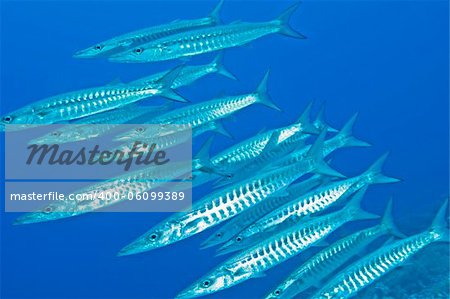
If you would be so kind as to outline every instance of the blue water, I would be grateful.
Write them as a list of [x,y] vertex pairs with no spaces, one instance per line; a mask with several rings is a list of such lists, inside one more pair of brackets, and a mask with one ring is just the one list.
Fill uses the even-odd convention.
[[[238,113],[234,121],[226,121],[225,125],[236,139],[216,138],[213,148],[215,152],[257,133],[261,128],[285,125],[295,120],[309,101],[316,100],[316,112],[320,103],[325,102],[328,122],[339,129],[354,112],[359,112],[354,135],[373,144],[371,148],[356,148],[341,150],[333,156],[332,166],[349,176],[358,174],[386,150],[391,153],[385,167],[385,173],[402,179],[402,183],[370,187],[363,205],[372,212],[381,213],[390,195],[394,196],[395,219],[401,230],[410,235],[428,228],[434,214],[449,192],[449,68],[448,1],[304,1],[292,20],[291,25],[307,36],[307,40],[297,40],[278,35],[267,36],[244,47],[225,50],[225,66],[241,80],[234,82],[214,74],[179,91],[193,102],[201,102],[221,93],[236,94],[253,90],[267,69],[271,69],[269,91],[273,99],[285,111],[281,113],[262,106],[251,107]],[[197,248],[210,232],[206,232],[168,247],[135,256],[116,257],[117,251],[168,215],[141,213],[96,213],[65,220],[31,225],[11,226],[16,214],[1,212],[1,298],[171,298],[224,259],[214,257],[214,249],[201,251]],[[115,64],[102,60],[76,60],[71,57],[75,51],[121,33],[178,19],[204,17],[217,2],[122,1],[1,1],[1,114],[45,97],[68,91],[105,84],[117,78],[127,81],[175,66],[177,61],[148,64]],[[221,16],[226,23],[234,20],[259,21],[274,18],[292,3],[277,1],[226,1]],[[260,298],[300,262],[301,256],[267,272],[267,277],[252,280],[217,294],[213,298]],[[439,267],[446,264],[447,254],[435,255],[431,246],[421,260]],[[397,276],[397,290],[410,288],[409,275]],[[192,64],[209,62],[215,54],[192,58]],[[210,191],[209,185],[194,191],[194,199]],[[194,140],[196,149],[206,135]],[[343,229],[350,232],[356,225],[350,224]]]

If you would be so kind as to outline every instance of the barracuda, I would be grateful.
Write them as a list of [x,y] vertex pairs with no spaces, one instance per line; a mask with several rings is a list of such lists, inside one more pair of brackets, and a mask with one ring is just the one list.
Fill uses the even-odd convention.
[[356,232],[336,242],[319,252],[309,259],[300,267],[291,274],[278,286],[266,296],[266,299],[285,298],[291,298],[313,286],[320,286],[320,281],[333,272],[349,260],[350,258],[359,253],[373,241],[379,237],[386,234],[391,234],[401,238],[405,237],[396,227],[393,221],[392,212],[392,200],[390,200],[387,207],[383,218],[380,224],[376,226]]
[[[34,212],[27,213],[17,219],[13,224],[25,224],[43,222],[61,219],[75,216],[98,210],[127,200],[129,194],[141,193],[163,185],[173,179],[178,178],[184,175],[189,176],[191,169],[191,161],[185,162],[174,162],[161,167],[152,166],[142,169],[92,185],[72,193],[74,194],[83,194],[83,198],[91,197],[95,200],[82,200],[84,201],[70,200],[59,201],[49,204]],[[113,195],[110,200],[103,200],[98,194],[109,194]]]
[[[254,93],[252,93],[236,96],[225,97],[177,109],[152,120],[153,123],[170,124],[174,124],[182,126],[186,129],[193,129],[206,123],[227,117],[240,110],[257,103],[264,105],[277,110],[281,110],[271,101],[267,91],[267,84],[269,73],[268,71]],[[154,136],[155,132],[151,130],[146,130],[141,125],[134,129],[119,135],[114,139],[117,141],[146,139]]]
[[[145,145],[155,144],[154,150],[165,150],[172,147],[185,143],[194,138],[199,136],[204,133],[211,131],[221,134],[228,137],[232,137],[223,127],[220,121],[212,121],[204,124],[192,130],[188,129],[175,129],[173,133],[164,134],[162,131],[160,135],[156,135],[151,138],[130,141],[118,146],[110,151],[114,152],[114,151],[118,150],[122,152],[129,153],[134,147],[136,152],[141,153],[146,153],[150,149]],[[172,126],[177,127],[177,124]],[[136,144],[137,141],[140,144]]]
[[153,106],[140,106],[133,104],[113,110],[97,114],[77,120],[72,123],[73,125],[62,127],[45,135],[32,140],[28,143],[33,144],[61,144],[70,142],[83,141],[101,136],[107,133],[121,124],[123,124],[143,116],[147,119],[150,119],[164,113],[170,109],[171,105]]
[[[233,163],[228,160],[229,163],[224,167],[214,166],[223,171],[227,171],[235,173],[231,178],[223,178],[214,185],[221,186],[244,179],[252,173],[262,172],[268,169],[287,166],[293,163],[283,163],[283,161],[299,161],[299,152],[304,157],[310,147],[304,144],[314,130],[308,129],[309,124],[305,121],[298,121],[297,124],[303,124],[303,131],[293,126],[290,129],[291,136],[287,135],[277,140],[283,140],[272,144],[268,141],[261,152],[257,151],[242,152],[246,155],[253,158],[246,161],[232,161],[237,163]],[[326,156],[335,150],[343,147],[358,146],[368,146],[368,144],[353,137],[348,127],[344,126],[340,133],[332,139],[325,142],[324,152]],[[322,118],[323,109],[311,127],[325,129],[329,131],[336,131],[331,128],[327,128]],[[286,135],[284,131],[277,130],[272,134]],[[215,159],[210,159],[213,165],[217,164]],[[306,119],[305,114],[300,119]],[[215,157],[222,157],[220,154]],[[310,107],[306,108],[308,112]]]
[[385,176],[381,173],[382,166],[387,157],[387,153],[381,157],[366,171],[362,174],[356,177],[331,183],[323,186],[304,195],[290,201],[248,226],[233,238],[223,245],[219,250],[220,255],[228,253],[248,247],[257,242],[263,237],[269,236],[280,227],[285,227],[298,222],[300,219],[323,211],[329,207],[344,199],[356,191],[371,184],[390,183],[398,182],[398,179]]
[[218,245],[227,241],[251,224],[287,202],[305,193],[311,189],[322,184],[325,179],[323,176],[315,175],[314,176],[304,181],[291,186],[287,190],[288,195],[284,196],[276,196],[267,198],[266,200],[258,204],[247,211],[231,219],[207,238],[202,245],[202,249]]
[[300,4],[296,4],[284,12],[281,16],[274,20],[268,22],[252,23],[237,22],[231,24],[195,30],[174,35],[151,42],[112,56],[109,59],[116,62],[132,62],[130,63],[160,61],[201,54],[233,47],[240,46],[267,35],[277,33],[296,38],[304,39],[305,37],[291,28],[288,23],[291,16]]
[[[253,177],[244,181],[213,192],[197,202],[193,207],[191,211],[174,216],[156,226],[120,251],[119,255],[128,255],[150,250],[171,244],[192,236],[229,219],[265,200],[269,196],[273,195],[287,187],[294,181],[305,174],[313,171],[336,176],[343,176],[329,167],[322,159],[321,154],[322,149],[320,147],[322,143],[316,142],[310,153],[310,158],[291,166]],[[322,139],[326,131],[321,133]]]
[[110,85],[82,90],[68,93],[48,98],[26,106],[7,115],[2,117],[0,124],[0,130],[4,130],[6,125],[17,125],[8,127],[12,130],[18,130],[27,128],[33,125],[59,123],[81,118],[122,107],[153,96],[162,96],[172,100],[184,102],[187,101],[174,92],[170,87],[173,81],[178,75],[182,67],[177,67],[172,70],[156,84],[148,85],[143,85],[139,84],[135,85],[123,84]]
[[88,48],[78,51],[73,57],[80,58],[91,58],[108,56],[131,48],[136,46],[163,38],[167,36],[200,28],[213,26],[221,23],[218,14],[223,4],[223,0],[221,0],[208,17],[191,20],[177,20],[170,23],[151,27],[121,35],[94,45]]
[[[248,164],[261,155],[266,147],[271,136],[276,133],[281,133],[278,142],[284,142],[286,139],[294,137],[293,140],[302,141],[314,134],[326,129],[332,133],[336,130],[327,125],[323,119],[321,111],[315,121],[311,125],[309,121],[309,112],[312,105],[311,102],[297,121],[291,125],[261,133],[256,136],[243,141],[225,150],[211,158],[209,154],[209,148],[203,148],[204,153],[203,157],[199,157],[199,162],[204,165],[209,165],[210,168],[216,169],[218,173],[225,174],[236,173],[236,169],[242,164]],[[217,175],[202,171],[193,171],[193,188],[219,178]],[[227,185],[230,182],[222,174],[220,183],[216,187]],[[301,128],[300,132],[297,130]]]
[[[354,124],[357,118],[357,114],[355,114],[343,127],[339,133],[334,137],[326,141],[324,147],[324,156],[327,156],[336,150],[340,148],[349,147],[367,147],[371,145],[364,141],[362,141],[354,137],[352,134]],[[273,167],[281,167],[289,165],[303,159],[307,153],[309,146],[305,146],[292,154],[275,162]]]
[[[224,67],[222,62],[223,58],[223,53],[220,53],[211,63],[204,65],[188,65],[183,67],[178,77],[174,81],[171,87],[173,89],[177,89],[181,87],[189,85],[194,82],[201,78],[211,74],[217,73],[233,80],[237,80],[237,78]],[[132,84],[153,84],[155,83],[167,74],[167,72],[162,72],[146,77],[130,82]]]
[[[241,142],[221,152],[209,159],[212,165],[224,171],[234,170],[239,165],[249,163],[263,152],[272,135],[279,132],[279,136],[278,143],[282,142],[291,137],[299,131],[308,134],[317,134],[322,130],[311,124],[309,115],[313,103],[310,103],[300,117],[296,122],[288,126],[268,131],[257,135]],[[303,135],[305,139],[311,135]],[[325,126],[324,124],[320,123],[320,127]]]
[[264,272],[277,265],[291,258],[322,240],[342,225],[350,221],[379,218],[377,216],[361,210],[360,205],[364,191],[358,192],[346,208],[334,213],[316,218],[306,223],[289,228],[237,255],[224,262],[190,287],[180,293],[176,298],[191,298],[210,294],[233,286],[251,278],[262,276]]
[[407,262],[407,260],[427,246],[435,242],[449,242],[448,229],[445,215],[448,209],[448,199],[438,212],[436,217],[430,229],[424,232],[382,247],[343,270],[312,297],[313,299],[349,298],[354,296],[362,289],[372,284],[389,272],[396,268],[401,266]]

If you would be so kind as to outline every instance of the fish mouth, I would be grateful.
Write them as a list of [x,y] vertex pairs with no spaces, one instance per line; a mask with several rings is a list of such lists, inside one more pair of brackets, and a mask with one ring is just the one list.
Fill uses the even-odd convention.
[[178,293],[175,297],[175,299],[184,299],[193,298],[201,296],[201,295],[195,292],[196,291],[189,288],[188,288]]
[[216,239],[216,235],[214,234],[208,238],[201,244],[200,249],[202,250],[216,246],[227,242],[230,239]]
[[38,217],[34,217],[37,215],[35,213],[31,212],[18,217],[14,220],[13,225],[20,225],[31,224],[35,223],[46,222],[51,220],[53,219],[47,219]]
[[81,51],[78,51],[74,54],[71,56],[74,58],[91,58],[95,57],[95,55],[89,54],[85,52],[87,51],[83,50],[79,50]]
[[224,245],[217,249],[215,256],[221,256],[239,251],[243,249],[244,247],[230,245],[225,243]]
[[117,256],[126,256],[138,254],[146,252],[156,248],[158,247],[150,247],[147,245],[149,244],[144,241],[140,239],[139,239],[122,248],[117,254]]

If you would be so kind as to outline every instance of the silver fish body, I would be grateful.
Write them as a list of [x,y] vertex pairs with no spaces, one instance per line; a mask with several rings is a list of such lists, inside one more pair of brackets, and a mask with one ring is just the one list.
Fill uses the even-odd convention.
[[[357,207],[352,205],[345,209],[334,213],[316,218],[303,224],[297,225],[282,231],[270,238],[259,243],[247,250],[229,259],[217,267],[190,287],[180,293],[176,298],[191,298],[210,294],[233,286],[251,278],[256,277],[271,268],[291,258],[322,240],[343,224],[349,221],[359,219],[368,219],[368,216],[361,216],[360,212],[365,213]],[[359,206],[360,197],[357,200]]]
[[140,62],[147,62],[168,60],[182,57],[191,56],[243,45],[262,37],[270,34],[279,32],[297,38],[303,38],[305,37],[293,31],[288,25],[288,19],[298,5],[296,5],[290,8],[277,19],[269,22],[253,23],[248,23],[240,22],[231,24],[199,29],[170,36],[145,44],[110,57],[110,61],[121,62],[129,62],[133,63]]
[[241,165],[246,165],[253,161],[263,153],[272,136],[278,135],[277,144],[283,144],[296,143],[307,139],[312,134],[318,134],[320,131],[316,125],[321,126],[324,124],[318,123],[314,125],[310,123],[309,116],[312,105],[312,103],[310,103],[297,121],[290,125],[260,133],[235,145],[230,147],[214,156],[210,158],[210,162],[216,167],[224,171],[231,171],[236,169]]
[[118,84],[118,85],[93,88],[76,91],[48,98],[19,109],[3,117],[0,124],[3,128],[7,125],[19,125],[20,128],[26,128],[31,125],[50,124],[77,119],[119,108],[126,105],[134,103],[140,100],[160,94],[162,90],[161,84],[153,85],[134,85]]
[[171,244],[192,236],[221,223],[245,211],[268,197],[285,188],[298,178],[307,173],[314,170],[316,165],[315,158],[312,157],[300,163],[284,168],[253,177],[242,182],[237,183],[211,193],[194,204],[191,211],[170,217],[168,220],[162,222],[140,237],[121,251],[120,255],[132,254],[150,250]]
[[[194,129],[207,123],[219,120],[225,118],[238,111],[254,104],[259,103],[275,109],[279,109],[276,105],[271,102],[267,94],[267,83],[269,72],[267,72],[256,91],[252,93],[242,95],[225,97],[180,108],[160,116],[152,120],[152,123],[178,125],[184,127],[184,129]],[[133,139],[134,140],[150,138],[156,134],[153,130],[146,130],[142,128],[137,128],[116,136],[115,140],[120,141]]]
[[170,23],[151,27],[127,33],[102,42],[96,44],[88,48],[79,51],[75,53],[74,57],[79,58],[89,58],[109,56],[109,55],[118,53],[141,44],[147,43],[153,41],[172,35],[183,32],[200,28],[212,26],[219,24],[220,22],[218,15],[220,9],[224,1],[220,1],[216,7],[208,17],[191,20],[177,20]]
[[82,141],[98,137],[107,133],[119,125],[133,120],[142,116],[150,119],[163,113],[169,109],[169,105],[144,107],[132,104],[121,108],[97,114],[74,121],[72,125],[62,127],[47,134],[30,141],[30,144],[60,144],[72,142]]
[[[296,223],[302,218],[322,211],[339,201],[344,199],[349,195],[372,184],[387,183],[397,182],[397,179],[384,176],[380,171],[387,156],[387,153],[374,162],[365,172],[358,176],[344,180],[329,183],[318,188],[304,195],[292,200],[253,223],[223,245],[220,249],[221,254],[227,253],[247,247],[256,242],[262,237],[270,236],[278,226],[283,227],[290,225],[292,222]],[[326,150],[321,153],[326,154]]]
[[429,230],[382,247],[344,269],[339,273],[317,292],[312,298],[317,299],[346,298],[350,298],[354,296],[362,289],[372,284],[389,272],[405,263],[410,258],[427,246],[435,242],[449,242],[448,227],[446,214],[448,210],[448,200],[447,200],[439,210]]
[[227,253],[245,248],[259,241],[263,237],[269,236],[275,232],[280,228],[286,227],[299,222],[301,218],[320,212],[324,210],[339,200],[352,194],[349,190],[353,183],[344,181],[321,187],[318,189],[289,201],[256,221],[245,228],[221,247],[219,250],[220,254]]
[[293,185],[288,188],[288,195],[271,197],[241,214],[233,218],[227,222],[207,239],[203,242],[203,248],[214,246],[225,242],[229,240],[240,232],[245,228],[270,212],[300,195],[312,188],[318,185],[322,182],[323,178],[315,174],[314,176],[303,182]]
[[266,297],[266,299],[285,298],[291,298],[313,286],[319,286],[322,280],[341,266],[352,257],[360,252],[374,240],[383,235],[390,233],[399,237],[404,237],[398,230],[393,222],[392,215],[392,201],[390,201],[387,208],[381,224],[362,230],[356,232],[344,238],[337,241],[319,252],[310,258],[305,262],[271,292]]
[[[91,198],[91,200],[67,200],[51,203],[34,212],[27,213],[17,219],[14,224],[23,224],[43,222],[71,217],[98,210],[127,200],[130,194],[140,193],[165,184],[169,181],[184,175],[188,176],[191,169],[191,161],[186,162],[175,162],[162,167],[153,165],[143,169],[137,170],[109,180],[91,185],[80,190],[74,192],[74,194],[79,194],[86,198]],[[107,194],[111,195],[111,199],[105,200]]]
[[[219,54],[211,63],[204,65],[190,65],[184,66],[180,72],[179,76],[175,79],[171,87],[172,89],[176,89],[185,86],[189,85],[201,78],[211,74],[217,73],[234,80],[237,80],[235,76],[225,69],[222,62],[222,54]],[[145,77],[131,82],[129,83],[136,84],[154,84],[167,74],[167,71]]]

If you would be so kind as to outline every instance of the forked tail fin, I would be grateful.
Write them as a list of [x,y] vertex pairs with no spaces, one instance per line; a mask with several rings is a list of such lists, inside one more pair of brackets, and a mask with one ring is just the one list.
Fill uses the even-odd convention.
[[391,234],[399,238],[404,238],[406,237],[403,233],[399,231],[393,220],[392,205],[393,201],[391,197],[387,205],[385,212],[381,221],[381,225]]
[[184,102],[190,102],[184,98],[171,88],[173,84],[176,79],[177,79],[180,74],[180,73],[184,67],[184,65],[179,65],[168,72],[161,78],[157,81],[161,86],[162,89],[160,95],[161,96],[173,101]]
[[312,100],[307,106],[304,111],[301,115],[296,122],[297,124],[301,124],[303,129],[303,132],[309,134],[319,134],[321,131],[311,123],[310,118],[311,109],[314,103]]
[[227,131],[223,125],[222,121],[220,120],[216,120],[214,123],[214,129],[212,131],[218,134],[220,134],[227,137],[231,139],[234,139],[232,135]]
[[358,113],[357,113],[352,116],[342,128],[336,136],[336,140],[342,140],[342,142],[341,146],[344,147],[367,147],[371,146],[371,144],[364,141],[358,139],[353,136],[353,127],[358,115]]
[[325,103],[322,103],[322,104],[317,115],[315,120],[313,122],[314,126],[320,130],[321,130],[326,127],[329,133],[330,132],[337,132],[337,130],[331,127],[325,120]]
[[449,230],[446,215],[449,207],[448,206],[449,201],[447,198],[444,203],[438,211],[434,219],[430,228],[430,230],[435,232],[439,234],[439,241],[444,242],[449,242]]
[[300,4],[300,2],[293,5],[287,9],[275,20],[280,23],[279,27],[280,25],[279,33],[283,35],[295,38],[302,39],[306,39],[306,37],[302,34],[296,31],[289,25],[289,21],[292,15],[298,7]]
[[217,55],[211,63],[212,67],[213,66],[217,73],[231,79],[236,80],[238,79],[230,72],[224,67],[223,62],[223,52],[221,52],[221,53]]
[[219,2],[211,12],[209,15],[209,17],[213,20],[215,25],[218,25],[222,23],[220,18],[219,15],[219,14],[224,2],[224,0],[220,0]]
[[360,179],[368,184],[376,184],[393,183],[398,182],[401,180],[396,178],[385,176],[382,172],[382,168],[387,157],[388,157],[389,153],[387,152],[374,162],[360,177]]
[[315,165],[315,172],[324,175],[336,177],[345,178],[345,176],[340,173],[329,166],[324,160],[324,155],[323,150],[325,137],[327,132],[326,127],[317,138],[313,145],[309,148],[307,155],[309,157],[314,161]]
[[381,217],[377,215],[366,211],[361,208],[361,203],[367,189],[367,185],[359,190],[355,193],[350,201],[344,208],[342,211],[348,213],[352,216],[352,220],[364,220],[377,219]]
[[258,96],[258,101],[259,103],[268,107],[276,110],[281,111],[281,109],[274,103],[272,101],[267,91],[267,84],[270,71],[268,70],[260,83],[257,88],[256,93]]

